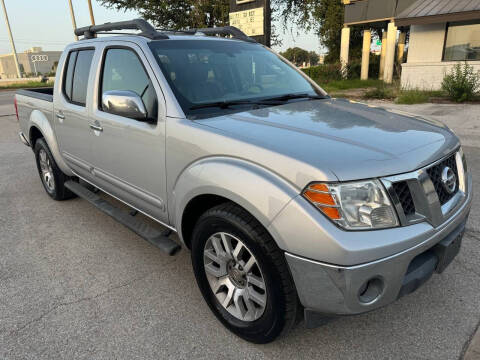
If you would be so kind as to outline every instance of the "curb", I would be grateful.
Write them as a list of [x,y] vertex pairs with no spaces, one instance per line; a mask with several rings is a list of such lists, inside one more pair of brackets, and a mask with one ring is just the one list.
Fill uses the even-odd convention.
[[478,328],[469,345],[465,354],[463,358],[463,360],[476,360],[480,359],[480,328]]

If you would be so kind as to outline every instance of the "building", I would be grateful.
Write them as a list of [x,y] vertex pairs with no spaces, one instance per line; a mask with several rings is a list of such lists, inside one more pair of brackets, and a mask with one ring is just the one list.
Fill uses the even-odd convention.
[[352,26],[361,26],[365,28],[364,33],[362,64],[362,79],[368,78],[368,65],[371,42],[371,33],[370,28],[377,28],[382,35],[380,71],[380,78],[388,83],[392,82],[396,63],[402,63],[404,59],[404,50],[408,46],[408,55],[405,63],[401,65],[402,72],[401,79],[402,86],[406,88],[439,89],[444,76],[457,63],[466,61],[473,65],[476,69],[480,70],[480,0],[342,0],[345,5],[345,23],[342,31],[341,62],[346,65],[348,61],[350,30]]
[[[61,51],[43,51],[41,47],[34,47],[24,52],[17,54],[20,70],[23,76],[38,76],[50,73],[55,70],[62,53]],[[6,54],[4,55],[0,55],[0,78],[3,79],[16,78],[17,74],[13,54]]]

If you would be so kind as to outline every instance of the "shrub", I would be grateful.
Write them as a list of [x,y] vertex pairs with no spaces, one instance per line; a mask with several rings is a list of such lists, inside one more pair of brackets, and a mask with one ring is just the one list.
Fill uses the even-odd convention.
[[366,92],[364,96],[364,98],[369,99],[391,99],[395,98],[395,96],[394,91],[390,88],[386,87],[384,84]]
[[341,66],[339,62],[334,64],[324,64],[304,69],[303,70],[307,75],[315,81],[320,84],[325,84],[333,81],[342,80],[342,75]]
[[450,73],[445,75],[442,83],[442,87],[447,93],[451,99],[458,102],[462,102],[472,100],[480,89],[480,72],[475,72],[474,68],[466,62],[463,65],[459,63],[454,66]]

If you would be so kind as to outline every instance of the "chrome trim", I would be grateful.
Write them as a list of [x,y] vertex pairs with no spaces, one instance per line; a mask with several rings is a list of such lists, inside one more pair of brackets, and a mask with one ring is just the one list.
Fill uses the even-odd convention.
[[90,124],[89,127],[94,130],[102,132],[103,130],[104,129],[100,126],[98,126],[94,124]]
[[127,90],[110,90],[112,91],[107,91],[102,94],[102,110],[109,113],[116,115],[139,120],[147,120],[147,111],[141,97],[133,91]]
[[[425,221],[429,222],[433,227],[437,227],[446,221],[456,209],[458,209],[464,202],[467,196],[466,175],[463,164],[461,148],[454,153],[448,155],[421,169],[408,173],[385,177],[380,179],[387,190],[397,212],[401,225],[406,226]],[[441,206],[438,195],[427,171],[427,169],[437,165],[454,154],[456,158],[457,170],[460,186],[456,194],[445,204]],[[406,181],[415,206],[415,214],[406,216],[400,201],[392,185],[395,183]]]
[[79,175],[74,171],[72,170],[75,176],[76,176],[86,182],[97,188],[103,192],[114,198],[135,210],[141,213],[162,225],[163,226],[177,233],[179,233],[178,232],[175,227],[168,225],[160,220],[139,209],[127,202],[113,195],[107,191],[88,180],[83,177]]
[[22,143],[25,145],[30,147],[30,145],[28,141],[23,132],[19,132],[18,134]]

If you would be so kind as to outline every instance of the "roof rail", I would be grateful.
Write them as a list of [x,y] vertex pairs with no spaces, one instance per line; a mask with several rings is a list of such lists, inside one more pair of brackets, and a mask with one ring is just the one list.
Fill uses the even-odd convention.
[[140,18],[132,20],[119,22],[107,23],[99,25],[94,25],[75,29],[75,35],[84,37],[84,39],[96,38],[96,34],[114,31],[115,30],[137,30],[141,31],[138,35],[153,39],[169,39],[167,33],[181,33],[193,35],[197,33],[202,33],[206,35],[229,35],[236,39],[251,42],[257,42],[248,36],[236,27],[230,26],[210,28],[191,29],[183,30],[161,30],[157,31],[152,25],[143,19]]
[[225,26],[223,27],[208,28],[192,29],[191,31],[196,33],[198,32],[202,33],[206,35],[231,35],[233,38],[249,42],[256,42],[255,40],[248,36],[243,32],[239,29],[233,26]]
[[153,26],[142,18],[132,20],[119,22],[107,23],[99,25],[94,25],[75,29],[75,35],[80,36],[84,36],[84,39],[89,39],[94,38],[97,33],[102,32],[116,30],[125,30],[129,29],[138,30],[142,31],[138,35],[144,36],[151,39],[168,39],[167,35],[157,32]]

